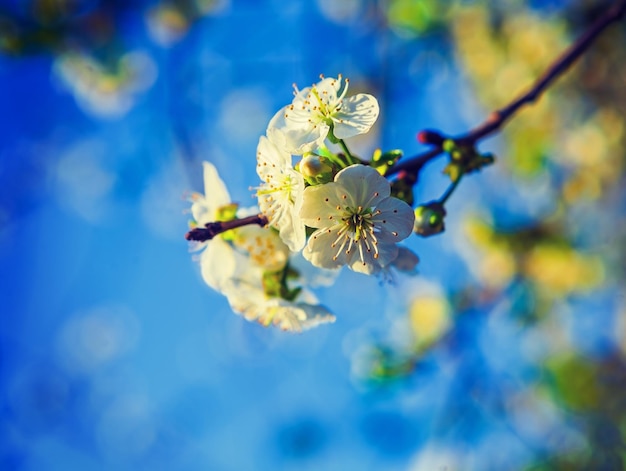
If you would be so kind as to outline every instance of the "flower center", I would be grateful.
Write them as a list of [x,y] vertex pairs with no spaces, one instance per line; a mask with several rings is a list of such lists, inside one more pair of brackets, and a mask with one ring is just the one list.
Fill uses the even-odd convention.
[[337,233],[337,237],[331,246],[333,248],[339,247],[333,259],[336,260],[341,252],[345,249],[346,255],[350,255],[353,245],[356,245],[359,251],[360,258],[364,265],[366,264],[365,259],[365,253],[369,253],[373,252],[373,258],[377,259],[379,255],[378,244],[376,233],[376,227],[372,219],[374,215],[372,208],[365,208],[361,206],[355,208],[345,207],[345,214],[342,218],[342,224]]
[[313,110],[317,109],[318,112],[325,118],[329,118],[333,110],[329,110],[329,104],[324,101],[320,96],[319,92],[314,85],[311,89],[311,94],[314,96],[318,103],[317,107],[313,106]]
[[284,174],[280,180],[278,184],[267,182],[263,185],[257,189],[257,195],[269,195],[273,193],[286,193],[287,198],[292,204],[295,200],[293,194],[294,186],[296,186],[294,181],[292,181],[292,176],[288,174]]
[[374,225],[372,221],[372,212],[371,208],[365,208],[361,207],[355,208],[351,208],[347,207],[346,209],[349,214],[342,219],[348,228],[348,232],[354,234],[354,240],[358,241],[363,238],[367,238],[367,233],[373,234]]

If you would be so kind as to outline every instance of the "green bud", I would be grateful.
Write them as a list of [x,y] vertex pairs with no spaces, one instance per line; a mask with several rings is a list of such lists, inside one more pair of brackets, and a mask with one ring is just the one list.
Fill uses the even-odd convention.
[[333,168],[326,158],[315,155],[310,155],[303,158],[298,165],[298,170],[309,184],[316,185],[327,183],[333,180]]
[[217,213],[216,220],[222,222],[226,221],[230,221],[236,219],[236,214],[238,207],[238,203],[229,203],[229,204],[222,206],[217,209]]
[[445,230],[444,221],[446,213],[444,206],[440,203],[435,201],[417,207],[415,210],[415,219],[413,231],[417,234],[423,237],[426,237],[440,233]]
[[451,162],[451,163],[447,164],[443,171],[444,174],[448,175],[451,181],[455,182],[459,179],[463,172],[462,171],[460,164]]
[[383,153],[380,149],[376,149],[373,154],[372,158],[369,163],[369,165],[377,170],[380,174],[384,176],[388,169],[397,163],[400,158],[402,157],[403,153],[401,150],[397,149],[387,151]]
[[455,141],[451,139],[445,139],[443,143],[442,147],[445,152],[450,153],[456,149],[457,147]]

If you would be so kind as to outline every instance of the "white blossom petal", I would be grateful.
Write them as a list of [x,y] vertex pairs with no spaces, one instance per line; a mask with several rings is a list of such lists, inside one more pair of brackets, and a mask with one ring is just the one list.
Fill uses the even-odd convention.
[[289,121],[286,120],[285,115],[292,105],[288,105],[277,112],[268,125],[266,132],[268,138],[283,150],[293,155],[302,155],[306,152],[310,152],[321,145],[328,134],[330,127],[327,123],[320,121],[314,124],[309,123],[310,115],[305,111],[289,113]]
[[355,252],[347,252],[345,246],[341,245],[334,245],[338,238],[338,232],[341,227],[339,224],[331,228],[325,228],[317,230],[311,235],[307,244],[302,252],[305,259],[311,262],[314,266],[329,269],[336,269],[351,262]]
[[377,100],[372,95],[366,94],[358,94],[347,98],[342,101],[341,109],[333,115],[332,119],[334,123],[333,132],[336,137],[340,139],[346,139],[361,134],[367,133],[371,128],[377,119],[379,114],[379,106]]
[[323,268],[333,269],[345,265],[355,271],[373,275],[394,261],[398,254],[396,243],[411,235],[415,215],[408,204],[398,199],[390,196],[390,183],[373,168],[358,164],[344,169],[337,174],[334,182],[304,189],[303,204],[300,214],[306,225],[317,229],[310,237],[302,255],[314,265]]
[[300,251],[304,245],[306,240],[305,225],[299,215],[302,204],[303,193],[305,184],[302,175],[292,168],[291,155],[278,147],[266,137],[261,136],[257,149],[257,172],[263,182],[258,189],[257,194],[260,210],[268,219],[270,225],[278,230],[281,238],[292,251]]
[[354,257],[349,265],[349,268],[356,272],[370,275],[378,273],[383,268],[388,266],[398,257],[399,251],[399,247],[394,244],[379,244],[378,256],[375,260],[372,252],[364,252],[363,259],[358,257]]
[[380,229],[380,239],[389,242],[395,242],[405,239],[411,234],[413,229],[414,213],[411,207],[406,203],[396,198],[388,198],[378,203],[376,207],[375,215],[373,217],[373,221]]
[[[294,292],[296,298],[292,301],[270,296],[265,291],[264,274],[285,269],[289,254],[288,249],[275,230],[251,225],[229,231],[226,238],[220,235],[210,240],[198,244],[203,251],[199,257],[202,277],[209,286],[227,297],[233,311],[242,315],[249,320],[255,320],[266,326],[274,324],[284,330],[297,332],[314,327],[322,323],[332,322],[336,319],[327,309],[319,304],[313,295],[304,289]],[[297,174],[302,182],[296,192],[296,201],[291,210],[282,208],[285,214],[280,220],[293,226],[287,231],[302,239],[293,243],[302,247],[305,241],[304,225],[297,214],[301,206],[304,183],[301,176],[291,168],[291,155],[283,153],[266,139],[262,139],[260,145],[261,159],[278,172],[263,172],[264,184],[268,186],[279,180],[278,176]],[[231,204],[225,187],[213,165],[206,163],[204,169],[206,196],[194,194],[192,210],[197,223],[203,224],[215,220],[220,208]],[[239,215],[250,213],[249,209],[240,209]],[[288,289],[302,288],[301,283]]]
[[209,162],[205,161],[203,163],[203,173],[205,192],[205,197],[208,198],[215,207],[220,207],[228,205],[231,201],[230,196],[225,184],[219,175],[215,166]]
[[288,261],[289,253],[289,249],[274,230],[269,230],[256,225],[248,225],[237,229],[234,234],[232,243],[239,249],[244,251],[252,264],[262,268],[263,270],[274,271],[282,269]]
[[191,207],[191,212],[194,219],[198,225],[203,226],[209,222],[215,221],[220,208],[230,203],[230,196],[224,183],[220,177],[214,165],[205,161],[203,165],[205,195],[195,194],[192,197],[193,203]]
[[367,132],[377,119],[379,112],[378,102],[372,95],[360,94],[347,98],[345,97],[348,89],[348,79],[344,81],[340,75],[338,78],[325,78],[311,87],[306,88],[296,94],[291,104],[284,107],[276,113],[270,122],[267,129],[267,135],[271,138],[277,128],[285,135],[285,150],[295,155],[300,155],[322,145],[333,126],[333,135],[341,139],[353,136]]
[[236,259],[236,254],[232,247],[225,241],[221,238],[217,237],[212,240],[206,242],[204,251],[200,254],[200,266],[202,276],[207,285],[219,292],[223,291],[234,275],[236,271],[237,260]]
[[358,164],[346,168],[340,171],[336,176],[335,181],[344,188],[347,196],[346,202],[351,206],[365,206],[370,207],[375,206],[384,199],[389,197],[390,193],[390,182],[372,167]]
[[273,325],[277,326],[283,330],[293,332],[300,332],[314,327],[323,323],[331,323],[335,321],[335,317],[323,306],[319,305],[313,296],[299,295],[298,298],[307,298],[309,302],[297,301],[293,302],[278,298],[268,298],[264,292],[260,283],[253,283],[243,280],[239,280],[236,284],[225,293],[233,311],[242,315],[247,321],[256,321],[266,327]]
[[[336,217],[340,217],[341,213],[341,209],[345,204],[345,200],[341,198],[343,188],[336,183],[331,182],[323,185],[310,186],[306,188],[303,193],[303,202],[307,200],[307,204],[302,206],[300,212],[300,216],[305,225],[313,228],[326,227],[331,216]],[[321,219],[324,214],[324,220]]]

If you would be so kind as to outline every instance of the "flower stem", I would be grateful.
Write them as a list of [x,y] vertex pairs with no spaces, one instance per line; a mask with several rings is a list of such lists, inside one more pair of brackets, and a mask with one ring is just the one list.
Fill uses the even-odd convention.
[[338,142],[342,148],[346,155],[348,165],[352,165],[358,163],[358,161],[351,153],[343,139],[339,139]]
[[345,163],[335,154],[331,152],[329,152],[324,154],[323,153],[323,157],[328,159],[329,160],[333,163],[337,165],[342,169]]
[[191,230],[184,237],[189,241],[195,241],[202,242],[213,239],[216,236],[226,231],[247,225],[255,224],[263,227],[268,224],[267,218],[262,214],[258,214],[249,217],[220,222],[219,221],[206,223],[204,228],[198,227]]
[[455,190],[460,182],[463,176],[463,173],[460,173],[457,179],[450,184],[446,191],[441,197],[438,201],[441,205],[444,205],[445,203],[449,198]]
[[[544,73],[531,84],[527,91],[502,108],[491,113],[483,123],[462,135],[454,137],[454,141],[460,145],[473,145],[498,131],[525,106],[537,101],[547,89],[575,63],[608,26],[621,20],[626,14],[626,0],[621,0],[610,5],[607,9],[589,28],[579,39],[572,44],[548,66]],[[415,156],[405,159],[389,168],[385,175],[389,176],[404,171],[413,173],[417,176],[425,164],[443,154],[443,148],[436,144],[433,148]]]

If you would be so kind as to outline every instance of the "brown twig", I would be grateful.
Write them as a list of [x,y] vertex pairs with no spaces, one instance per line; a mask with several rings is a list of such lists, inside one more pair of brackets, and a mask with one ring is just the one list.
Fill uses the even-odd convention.
[[186,233],[185,238],[189,241],[194,241],[203,242],[211,239],[220,234],[229,230],[234,229],[248,225],[256,224],[263,227],[268,223],[267,218],[261,214],[255,215],[240,219],[235,219],[230,221],[218,222],[210,222],[206,224],[204,228],[199,227],[193,229]]
[[[528,90],[508,105],[491,113],[487,120],[467,133],[457,137],[452,138],[457,144],[470,146],[482,139],[496,132],[525,105],[535,102],[554,81],[566,72],[569,68],[591,45],[598,36],[611,24],[620,20],[626,12],[626,0],[621,0],[610,8],[600,17],[591,26],[582,36],[560,55],[532,85]],[[388,170],[387,175],[391,175],[404,171],[417,174],[426,163],[443,153],[440,143],[429,150],[409,159],[400,162]]]
[[[525,105],[535,102],[554,81],[566,72],[569,67],[590,47],[593,42],[609,25],[620,20],[626,12],[626,0],[621,0],[605,12],[580,38],[561,54],[533,84],[528,90],[508,105],[491,113],[487,119],[481,124],[465,134],[452,138],[459,146],[472,146],[482,139],[496,132]],[[442,143],[446,137],[430,131],[435,139],[430,141],[431,148],[425,152],[399,162],[387,170],[386,176],[396,175],[402,172],[409,178],[416,182],[417,177],[423,166],[444,152]],[[192,241],[206,241],[225,231],[251,224],[267,225],[268,221],[264,215],[260,214],[249,217],[225,222],[210,222],[203,228],[194,228],[185,235],[186,239]]]

